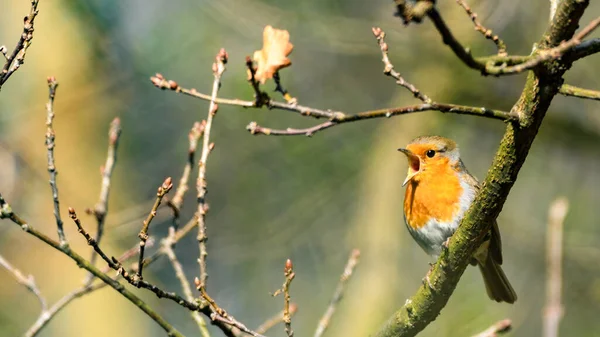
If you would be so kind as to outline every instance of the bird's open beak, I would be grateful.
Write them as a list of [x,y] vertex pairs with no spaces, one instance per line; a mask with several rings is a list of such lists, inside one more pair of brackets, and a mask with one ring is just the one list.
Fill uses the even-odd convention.
[[408,171],[407,176],[402,185],[403,186],[404,186],[416,175],[420,172],[421,165],[419,157],[411,152],[410,150],[402,148],[397,149],[406,155],[408,160]]

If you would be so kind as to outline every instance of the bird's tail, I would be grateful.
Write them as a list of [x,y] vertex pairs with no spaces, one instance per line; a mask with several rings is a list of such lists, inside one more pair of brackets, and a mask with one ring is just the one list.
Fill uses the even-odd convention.
[[485,264],[478,263],[481,273],[483,277],[487,293],[490,298],[498,302],[502,302],[513,303],[517,300],[517,296],[515,292],[499,264],[492,258],[491,254],[487,254]]

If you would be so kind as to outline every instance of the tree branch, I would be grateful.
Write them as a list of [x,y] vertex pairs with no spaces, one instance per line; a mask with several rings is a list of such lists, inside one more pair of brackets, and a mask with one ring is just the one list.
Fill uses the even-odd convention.
[[595,39],[590,39],[582,42],[578,45],[572,48],[572,50],[564,57],[568,57],[571,61],[575,61],[593,54],[600,52],[600,38],[593,38]]
[[31,7],[28,15],[24,19],[23,31],[19,40],[12,53],[8,56],[8,49],[4,46],[0,46],[0,52],[4,57],[6,61],[0,73],[0,90],[2,86],[14,72],[18,70],[20,66],[24,63],[26,53],[32,42],[34,27],[34,21],[38,13],[37,5],[38,7],[39,0],[31,0]]
[[171,177],[168,177],[158,189],[155,201],[151,210],[146,219],[144,220],[142,228],[137,236],[140,238],[139,248],[139,252],[138,267],[134,278],[134,282],[138,282],[143,279],[142,270],[143,272],[144,253],[146,242],[149,238],[148,233],[149,226],[151,222],[154,218],[164,196],[171,190],[173,186]]
[[190,175],[195,163],[195,154],[199,140],[202,136],[206,123],[204,120],[203,123],[196,122],[188,134],[189,144],[188,155],[188,159],[184,167],[184,171],[183,172],[174,196],[167,204],[170,206],[173,211],[173,226],[176,231],[179,227],[179,218],[184,196],[188,189],[188,184]]
[[494,35],[492,30],[485,27],[481,24],[477,18],[477,14],[473,12],[466,2],[462,0],[455,0],[465,11],[471,19],[475,27],[475,30],[479,31],[485,38],[491,40],[496,45],[499,55],[507,55],[506,49],[506,45],[503,40],[498,37],[498,35]]
[[[538,67],[543,62],[553,59],[558,59],[565,55],[569,59],[568,53],[573,50],[573,48],[580,45],[583,39],[600,25],[600,17],[599,17],[592,21],[577,34],[567,41],[565,42],[561,42],[557,47],[546,50],[539,51],[536,56],[525,62],[512,66],[489,66],[485,68],[487,72],[494,75],[504,75],[515,74]],[[570,58],[569,63],[573,62],[573,58]]]
[[[168,336],[177,337],[182,337],[184,336],[142,300],[123,286],[117,281],[112,279],[78,254],[70,249],[68,246],[62,247],[59,242],[55,241],[33,227],[13,212],[9,204],[3,198],[0,194],[0,219],[9,219],[14,223],[20,226],[22,230],[34,236],[50,246],[68,256],[77,263],[78,266],[85,269],[106,283],[121,294],[145,313],[164,329]],[[93,239],[88,235],[89,239]]]
[[[87,211],[95,216],[97,223],[97,232],[94,240],[99,243],[103,235],[105,221],[108,210],[108,200],[110,189],[112,173],[117,159],[117,150],[121,132],[121,128],[120,119],[117,117],[111,122],[108,135],[109,135],[108,148],[106,161],[104,166],[101,167],[102,182],[99,199],[93,210]],[[93,250],[90,260],[90,264],[95,264],[96,258],[96,252]],[[89,284],[92,282],[93,278],[90,273],[85,283]]]
[[325,331],[328,327],[332,317],[336,310],[337,305],[342,299],[346,283],[352,275],[354,269],[359,262],[360,252],[358,249],[354,249],[351,253],[340,279],[333,296],[330,302],[326,311],[320,320],[316,330],[313,337],[321,337]]
[[200,251],[198,261],[200,269],[200,283],[202,288],[206,288],[206,281],[208,276],[206,264],[207,251],[206,246],[207,237],[206,230],[205,217],[208,210],[208,205],[206,202],[207,186],[206,177],[206,167],[208,155],[214,147],[214,143],[210,143],[210,137],[212,122],[218,110],[218,106],[216,102],[217,94],[221,84],[221,77],[225,70],[225,65],[228,59],[228,55],[223,48],[217,53],[213,67],[213,71],[214,79],[212,93],[210,101],[209,110],[204,129],[203,142],[201,157],[199,164],[199,173],[197,181],[197,197],[198,205],[197,214],[199,231],[197,237]]
[[[107,284],[103,282],[99,282],[95,284],[85,285],[66,294],[53,305],[44,313],[42,313],[33,325],[29,328],[25,334],[26,337],[36,336],[60,311],[74,300],[97,290],[104,288]],[[124,261],[139,253],[139,247],[137,244],[135,247],[123,253],[119,259],[120,261]],[[147,246],[150,247],[154,241],[152,237],[147,241]],[[100,271],[105,274],[109,272],[111,268],[107,267]],[[116,281],[119,277],[120,273],[111,278]]]
[[591,90],[578,87],[566,84],[563,84],[560,88],[559,93],[565,96],[570,96],[587,99],[596,100],[600,100],[600,91]]
[[336,117],[331,120],[310,128],[302,129],[297,129],[289,128],[285,130],[280,130],[268,128],[260,126],[255,122],[250,123],[247,128],[252,134],[275,135],[282,135],[286,136],[295,135],[300,135],[311,136],[320,131],[342,124],[377,118],[388,118],[413,113],[428,111],[437,111],[445,113],[450,113],[479,116],[506,121],[514,121],[518,119],[518,114],[514,112],[507,112],[499,110],[488,109],[484,107],[475,107],[443,103],[433,103],[427,104],[423,104],[394,108],[383,109],[367,111],[351,115],[343,115]]
[[[283,310],[269,318],[258,327],[255,331],[260,334],[264,334],[265,333],[276,325],[280,323],[284,322],[284,312]],[[290,303],[289,308],[289,315],[292,317],[297,311],[297,305],[294,303]]]
[[[375,335],[376,337],[401,336],[414,336],[435,319],[446,304],[468,264],[475,250],[482,242],[492,223],[497,217],[517,177],[552,99],[558,92],[563,81],[562,76],[572,65],[564,60],[554,60],[541,64],[538,72],[530,72],[521,96],[513,108],[520,116],[520,121],[508,123],[506,131],[492,164],[477,196],[462,220],[460,225],[449,241],[448,248],[443,250],[438,260],[429,273],[429,282],[424,282],[417,291],[387,322]],[[555,18],[539,42],[539,49],[544,50],[554,48],[562,41],[570,39],[574,34],[580,19],[589,1],[563,0],[559,6]]]
[[58,173],[55,164],[54,154],[55,142],[55,133],[53,128],[54,110],[54,101],[58,84],[58,83],[54,77],[48,77],[47,81],[49,90],[49,100],[46,106],[47,114],[46,125],[47,129],[45,137],[45,142],[47,149],[47,167],[50,177],[49,183],[50,183],[54,205],[54,214],[56,221],[59,241],[61,245],[68,245],[63,228],[63,221],[61,220],[59,202],[57,184],[56,180]]
[[[588,42],[584,48],[575,53],[575,48],[582,44],[582,40],[600,24],[600,16],[594,20],[578,34],[564,43],[554,43],[555,47],[547,50],[540,51],[537,55],[528,57],[517,56],[516,58],[509,58],[512,64],[502,62],[505,55],[499,58],[474,58],[468,49],[462,46],[452,33],[435,7],[431,7],[427,13],[428,17],[432,20],[436,28],[442,37],[444,44],[448,45],[460,60],[468,66],[473,69],[479,70],[483,75],[494,75],[496,76],[517,74],[537,67],[545,61],[558,59],[564,55],[570,58],[570,63],[577,59],[579,55],[584,55],[591,52],[590,49],[600,49],[600,46],[595,46],[596,42]],[[567,56],[572,52],[572,56]]]
[[432,102],[432,100],[413,85],[405,80],[400,73],[396,71],[388,56],[388,45],[384,40],[385,36],[385,32],[381,28],[377,27],[373,27],[372,30],[373,33],[376,38],[381,50],[382,54],[382,61],[384,64],[384,74],[393,78],[396,79],[396,83],[410,91],[414,96],[416,98],[427,104]]
[[39,301],[41,306],[41,310],[42,314],[46,313],[48,308],[46,299],[44,298],[36,284],[34,277],[31,275],[25,276],[21,271],[11,265],[4,257],[0,255],[0,265],[10,273],[15,279],[18,283],[26,287],[30,292],[36,296]]
[[[174,268],[175,274],[181,285],[185,296],[188,301],[193,302],[195,299],[193,295],[191,286],[188,281],[182,266],[177,257],[173,248],[175,241],[175,231],[174,227],[169,227],[169,236],[162,241],[162,248]],[[206,323],[198,311],[192,311],[190,314],[198,326],[203,337],[211,337],[207,327]]]
[[549,210],[547,229],[547,245],[546,249],[547,263],[546,302],[543,317],[543,331],[542,336],[547,337],[558,337],[559,324],[564,312],[561,302],[562,280],[562,258],[563,232],[564,220],[567,214],[569,206],[567,199],[563,198],[559,198],[552,203]]
[[282,287],[273,293],[272,296],[278,296],[279,294],[283,294],[284,298],[283,321],[285,326],[285,331],[288,337],[294,337],[294,332],[291,327],[291,319],[290,298],[289,289],[292,282],[295,276],[293,269],[293,264],[291,260],[287,258],[284,269],[284,274],[285,280]]

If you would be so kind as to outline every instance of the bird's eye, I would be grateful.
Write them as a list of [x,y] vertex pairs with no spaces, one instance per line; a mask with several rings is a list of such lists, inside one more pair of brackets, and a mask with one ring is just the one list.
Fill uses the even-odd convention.
[[434,157],[436,152],[433,150],[429,150],[426,152],[426,156],[430,158],[433,158]]

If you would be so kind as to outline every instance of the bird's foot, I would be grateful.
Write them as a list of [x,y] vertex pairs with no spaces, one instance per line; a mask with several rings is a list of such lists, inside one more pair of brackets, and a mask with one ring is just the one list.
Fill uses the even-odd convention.
[[426,275],[423,279],[423,283],[427,285],[430,289],[433,289],[433,285],[431,284],[430,277],[431,272],[432,272],[435,265],[435,263],[429,262],[430,267]]
[[448,250],[448,249],[450,242],[451,237],[448,237],[442,244],[442,249],[447,250]]

